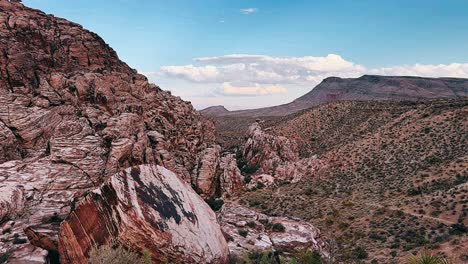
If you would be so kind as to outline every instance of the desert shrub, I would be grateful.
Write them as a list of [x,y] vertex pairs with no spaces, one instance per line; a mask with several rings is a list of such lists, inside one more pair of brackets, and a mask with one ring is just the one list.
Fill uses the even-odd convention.
[[450,229],[449,232],[452,235],[461,235],[467,233],[468,233],[468,227],[467,227],[462,223],[458,223],[456,224],[452,224]]
[[238,234],[242,236],[243,237],[247,237],[248,233],[248,230],[238,230]]
[[278,264],[280,263],[278,257],[272,252],[264,251],[266,252],[253,251],[255,252],[247,252],[243,255],[241,259],[237,259],[235,263],[238,264]]
[[279,223],[274,223],[272,226],[272,231],[277,232],[284,232],[285,230],[285,228],[283,224]]
[[145,250],[143,254],[143,263],[146,264],[152,264],[151,255],[149,251],[147,250]]
[[251,228],[254,228],[256,225],[257,224],[253,221],[249,221],[248,223],[247,221],[247,226]]
[[91,250],[89,262],[91,264],[110,264],[108,263],[117,264],[132,264],[137,263],[146,264],[145,260],[138,254],[130,251],[126,249],[121,245],[120,245],[115,242],[109,243],[111,244],[101,246],[97,249],[96,247]]
[[210,207],[213,211],[219,211],[222,207],[224,204],[224,203],[223,199],[213,198],[215,197],[210,197],[210,198],[205,200],[205,201]]
[[6,263],[10,255],[10,252],[6,252],[4,253],[0,253],[0,263]]
[[359,246],[360,247],[355,248],[354,251],[354,255],[356,259],[366,259],[368,257],[368,253],[367,252],[364,248]]
[[419,256],[411,255],[407,258],[405,263],[408,264],[449,264],[449,261],[445,258],[433,255],[430,251],[426,250],[417,255]]
[[310,251],[311,250],[304,250],[300,252],[295,254],[292,259],[294,261],[296,261],[292,263],[305,264],[320,264],[324,263],[319,253]]

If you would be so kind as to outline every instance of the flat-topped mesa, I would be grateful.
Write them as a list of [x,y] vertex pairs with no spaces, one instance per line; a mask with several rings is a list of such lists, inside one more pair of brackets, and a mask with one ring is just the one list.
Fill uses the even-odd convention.
[[[129,167],[142,164],[155,164],[163,166],[173,171],[186,181],[190,183],[199,152],[210,146],[214,138],[212,123],[204,119],[190,104],[160,89],[119,59],[116,53],[100,37],[76,24],[27,7],[17,2],[0,0],[0,113],[0,165],[0,219],[0,240],[0,252],[13,251],[11,258],[16,261],[30,261],[23,256],[38,251],[22,241],[27,241],[23,230],[28,227],[55,240],[57,235],[58,225],[69,213],[84,192],[97,187],[109,176]],[[18,248],[24,249],[21,254],[17,252]]]
[[232,111],[213,111],[212,107],[201,111],[204,115],[237,117],[261,117],[284,116],[322,104],[339,101],[424,101],[442,99],[462,99],[468,96],[468,79],[464,78],[434,78],[403,76],[390,76],[364,75],[358,78],[350,78],[328,77],[315,87],[311,87],[311,91],[289,103],[281,105],[263,108]]

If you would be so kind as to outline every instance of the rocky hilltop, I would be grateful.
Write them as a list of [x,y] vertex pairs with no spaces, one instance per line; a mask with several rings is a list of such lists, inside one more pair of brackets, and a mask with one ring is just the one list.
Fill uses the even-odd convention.
[[172,171],[185,181],[197,185],[197,175],[192,175],[198,162],[198,153],[210,145],[213,138],[211,124],[203,119],[190,104],[162,90],[119,60],[116,53],[97,35],[84,29],[79,25],[26,7],[19,3],[1,0],[0,5],[0,97],[0,211],[2,251],[13,251],[10,259],[21,258],[21,254],[44,255],[48,253],[29,245],[27,238],[41,237],[41,241],[30,242],[42,248],[47,248],[42,241],[50,241],[54,252],[60,223],[77,206],[82,194],[101,185],[109,177],[128,167],[144,164],[157,164]]
[[468,96],[468,79],[454,78],[425,78],[421,77],[387,76],[365,75],[358,78],[345,78],[331,77],[325,79],[308,93],[287,104],[265,108],[235,111],[212,111],[221,107],[213,107],[200,111],[205,115],[209,116],[246,117],[256,117],[285,116],[311,107],[330,102],[341,101],[421,101],[435,99],[459,99]]
[[[116,242],[126,250],[142,255],[147,251],[155,263],[177,260],[186,263],[227,263],[229,255],[242,255],[252,249],[251,245],[256,237],[237,235],[251,226],[246,227],[237,208],[243,208],[234,201],[216,215],[208,205],[217,210],[220,198],[233,197],[244,190],[245,178],[238,166],[236,153],[226,152],[214,142],[214,124],[195,111],[191,104],[162,90],[120,60],[115,52],[100,37],[76,24],[24,6],[18,1],[0,0],[0,158],[0,260],[16,263],[87,263],[94,249]],[[300,249],[316,250],[326,257],[326,245],[317,228],[310,224],[288,218],[270,218],[278,226],[281,222],[293,235],[264,229],[258,220],[268,216],[244,208],[252,221],[257,221],[259,231],[269,242],[267,249],[281,248],[282,252],[294,252]],[[239,247],[227,243],[226,239],[239,241]]]
[[221,116],[225,114],[229,113],[229,109],[228,111],[225,107],[220,105],[221,106],[213,106],[206,108],[202,110],[200,110],[200,113],[207,116]]

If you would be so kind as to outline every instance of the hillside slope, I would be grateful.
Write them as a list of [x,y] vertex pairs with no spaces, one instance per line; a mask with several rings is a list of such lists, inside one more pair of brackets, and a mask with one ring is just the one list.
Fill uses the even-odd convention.
[[422,103],[402,102],[336,102],[322,105],[283,119],[262,123],[263,128],[270,133],[296,139],[303,157],[315,155],[327,164],[327,168],[319,171],[298,183],[285,184],[273,189],[262,189],[246,193],[243,198],[244,202],[266,213],[299,217],[317,224],[328,235],[334,237],[337,242],[338,258],[345,262],[359,259],[358,251],[364,249],[368,254],[367,260],[377,259],[379,263],[400,263],[408,252],[414,252],[428,246],[443,253],[466,261],[468,257],[461,252],[467,252],[468,244],[466,237],[467,214],[468,168],[468,100],[441,100]]

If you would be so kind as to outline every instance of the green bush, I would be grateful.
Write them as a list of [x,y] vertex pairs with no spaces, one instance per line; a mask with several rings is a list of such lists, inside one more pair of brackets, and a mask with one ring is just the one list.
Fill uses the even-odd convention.
[[10,255],[10,252],[6,252],[4,253],[0,253],[0,263],[6,263]]
[[224,203],[223,199],[213,198],[215,197],[210,197],[210,198],[205,200],[205,201],[210,207],[215,212],[220,210],[224,204]]
[[272,226],[272,231],[275,232],[284,232],[285,230],[285,226],[284,228],[283,224],[279,223],[274,223]]
[[462,223],[458,223],[456,224],[452,224],[450,228],[449,233],[452,235],[461,235],[467,233],[468,233],[468,227],[467,227]]
[[246,230],[238,230],[239,235],[241,235],[243,237],[247,237],[248,233],[248,231]]
[[354,251],[354,255],[356,259],[361,259],[359,260],[366,259],[368,256],[368,254],[366,250],[362,247],[356,247]]
[[319,253],[310,251],[311,250],[304,250],[294,255],[293,258],[295,262],[295,263],[302,264],[321,264],[325,263],[322,259]]

